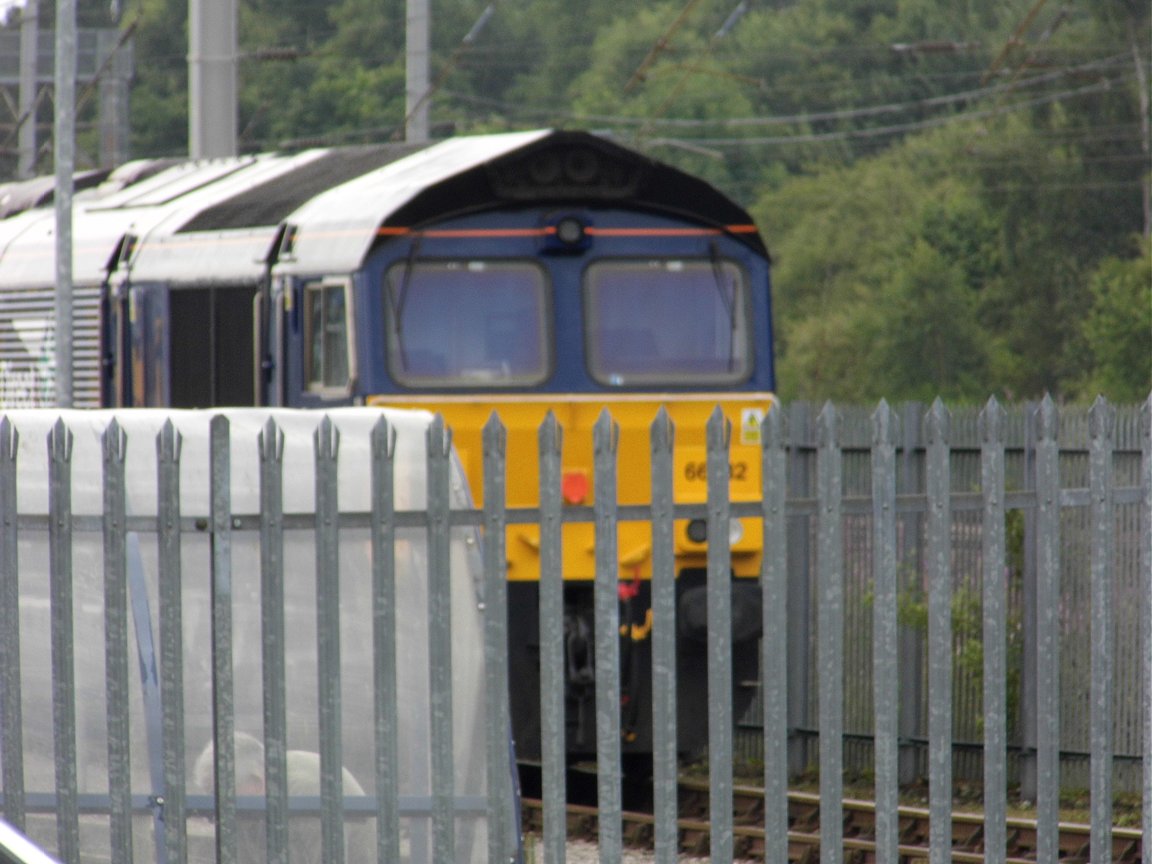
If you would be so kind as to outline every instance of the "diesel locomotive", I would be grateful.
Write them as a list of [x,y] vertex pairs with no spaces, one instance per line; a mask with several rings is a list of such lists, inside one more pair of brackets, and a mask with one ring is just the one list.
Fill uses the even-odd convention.
[[[551,411],[564,431],[562,499],[574,508],[594,502],[592,426],[606,408],[619,425],[619,504],[644,504],[650,499],[649,426],[662,405],[675,423],[674,480],[677,504],[706,500],[704,421],[719,405],[732,424],[730,499],[759,500],[761,421],[774,402],[770,254],[747,212],[709,183],[603,136],[577,131],[539,131],[456,137],[430,145],[392,144],[259,154],[204,161],[148,159],[75,177],[73,217],[73,401],[77,407],[345,406],[380,405],[426,409],[444,415],[476,499],[481,498],[481,429],[495,411],[507,429],[507,506],[531,509],[539,503],[537,428]],[[55,397],[55,232],[51,177],[0,185],[0,408],[51,405]],[[624,753],[643,754],[651,749],[648,580],[651,574],[651,532],[643,522],[619,523]],[[539,753],[538,626],[539,528],[513,523],[506,536],[513,719],[518,755],[530,760]],[[569,752],[595,752],[592,642],[593,524],[573,522],[562,529]],[[708,542],[701,521],[676,521],[680,749],[690,751],[706,743],[706,648],[702,615]],[[738,686],[756,677],[762,535],[754,521],[733,519],[729,529],[733,591],[734,678]]]

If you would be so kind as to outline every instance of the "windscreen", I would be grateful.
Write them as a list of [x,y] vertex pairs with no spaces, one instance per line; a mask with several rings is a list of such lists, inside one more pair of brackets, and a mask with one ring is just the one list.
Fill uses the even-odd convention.
[[599,382],[611,386],[652,385],[690,386],[735,383],[748,378],[752,363],[746,282],[742,269],[732,263],[719,260],[616,260],[593,263],[585,272],[585,326],[590,374]]
[[402,385],[483,387],[535,385],[547,378],[550,361],[546,278],[542,269],[528,262],[471,260],[403,262],[389,269],[385,284],[388,325],[388,360],[391,376]]

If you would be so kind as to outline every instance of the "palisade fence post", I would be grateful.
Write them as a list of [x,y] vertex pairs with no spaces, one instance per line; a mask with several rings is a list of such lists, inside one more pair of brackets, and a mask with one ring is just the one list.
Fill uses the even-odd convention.
[[210,422],[210,490],[212,689],[216,864],[236,864],[236,833],[235,746],[234,733],[233,624],[232,608],[233,596],[232,557],[230,423],[226,415],[215,415]]
[[125,469],[126,435],[114,417],[102,434],[103,493],[104,639],[108,769],[110,850],[113,857],[128,864],[133,861],[130,738],[128,708],[130,695],[128,656],[128,601],[125,535],[126,506]]
[[270,416],[257,437],[260,472],[260,544],[264,759],[266,811],[266,851],[269,864],[288,864],[288,818],[286,667],[283,494],[283,467],[284,433]]
[[1006,807],[1007,803],[1007,663],[1007,603],[1005,527],[1005,411],[993,397],[989,399],[979,418],[981,442],[981,488],[983,504],[982,553],[983,557],[982,592],[984,765],[984,851],[987,864],[1003,864],[1007,853]]
[[1061,566],[1060,547],[1061,495],[1059,475],[1059,420],[1055,402],[1047,395],[1039,406],[1036,453],[1037,539],[1036,636],[1037,798],[1037,861],[1057,861],[1059,856],[1060,702],[1060,632]]
[[157,475],[157,528],[160,679],[164,774],[162,809],[167,859],[172,862],[184,862],[187,856],[186,794],[185,763],[183,613],[181,554],[180,458],[182,447],[182,438],[169,417],[156,437]]
[[1091,814],[1090,842],[1093,864],[1110,864],[1112,859],[1113,777],[1113,723],[1115,622],[1113,605],[1114,591],[1115,516],[1113,502],[1113,454],[1115,411],[1103,397],[1098,397],[1089,413],[1089,467],[1091,540],[1090,547],[1091,609],[1091,754],[1090,758],[1091,790],[1090,798]]
[[484,586],[485,698],[486,708],[488,854],[490,862],[508,861],[513,846],[507,808],[513,800],[510,752],[508,706],[507,615],[506,499],[507,432],[498,415],[494,411],[483,429]]
[[165,784],[164,771],[162,698],[160,690],[160,667],[156,644],[153,637],[147,581],[142,558],[139,533],[133,531],[126,534],[125,550],[127,583],[135,634],[143,704],[148,773],[153,793],[148,796],[148,805],[152,816],[155,864],[168,864],[163,788]]
[[952,643],[951,495],[949,462],[950,452],[950,413],[938,398],[930,409],[927,420],[927,553],[925,557],[925,573],[928,584],[929,752],[930,861],[934,864],[945,864],[952,859],[952,748],[953,744]]
[[147,596],[147,578],[144,573],[144,560],[141,554],[141,538],[136,531],[131,531],[127,537],[125,548],[128,576],[128,596],[131,600],[132,618],[136,632],[136,652],[141,672],[141,686],[144,703],[144,731],[147,749],[147,768],[154,793],[149,796],[149,808],[152,812],[152,837],[157,864],[168,864],[168,847],[165,838],[164,783],[164,738],[160,686],[160,664],[152,634],[152,613]]
[[[899,712],[899,736],[901,741],[899,757],[900,784],[909,784],[922,776],[923,750],[917,742],[923,734],[924,676],[924,635],[916,626],[899,627],[900,658],[899,663],[899,685],[901,696]],[[902,405],[901,429],[903,436],[897,483],[897,494],[916,495],[921,493],[924,479],[923,462],[921,455],[924,412],[922,404],[913,402]],[[897,590],[910,594],[917,600],[922,599],[923,517],[919,511],[904,513],[899,555],[901,580]]]
[[314,433],[315,485],[315,525],[318,723],[320,767],[321,845],[324,861],[344,861],[343,798],[343,772],[341,700],[340,579],[339,556],[338,459],[340,436],[330,417],[325,414]]
[[729,489],[731,423],[718,405],[707,422],[707,560],[708,729],[710,790],[711,859],[714,864],[728,864],[733,858],[733,787],[732,614],[732,582],[729,534],[730,516]]
[[788,715],[789,711],[788,672],[792,658],[788,644],[788,596],[787,463],[787,437],[783,407],[774,404],[766,414],[761,425],[763,559],[761,577],[762,589],[761,694],[764,722],[765,864],[786,864],[788,852]]
[[1037,590],[1039,579],[1037,573],[1038,544],[1037,531],[1039,512],[1037,484],[1037,448],[1038,404],[1026,402],[1023,408],[1024,441],[1023,446],[1023,473],[1024,491],[1031,493],[1031,504],[1024,511],[1024,535],[1022,589],[1022,617],[1021,626],[1022,660],[1020,670],[1020,726],[1022,741],[1020,760],[1020,796],[1025,800],[1036,801],[1038,789],[1037,764],[1038,709],[1037,696],[1037,629],[1038,625]]
[[540,567],[538,609],[540,649],[540,713],[543,813],[543,855],[546,860],[563,864],[567,831],[565,774],[566,758],[564,680],[563,598],[561,460],[563,432],[553,411],[549,410],[538,430],[540,529]]
[[[787,517],[788,530],[787,653],[789,659],[787,685],[787,723],[789,731],[789,773],[797,777],[809,767],[809,735],[811,712],[811,675],[810,652],[812,620],[811,535],[812,517],[806,514],[794,514]],[[809,404],[797,402],[789,406],[789,452],[787,485],[791,498],[806,499],[813,493],[810,476],[811,450],[814,438]]]
[[435,414],[427,432],[428,589],[428,615],[431,727],[432,844],[433,860],[447,862],[455,860],[455,810],[451,636],[452,607],[450,562],[450,479],[452,436],[441,414]]
[[1144,841],[1143,846],[1143,864],[1152,864],[1152,394],[1144,403],[1140,418],[1141,440],[1141,454],[1142,516],[1139,532],[1141,546],[1138,558],[1143,576],[1143,584],[1138,584],[1136,595],[1142,598],[1142,668],[1140,676],[1143,686],[1143,803],[1142,824]]
[[819,781],[820,791],[821,859],[824,864],[839,864],[843,859],[843,660],[844,588],[843,579],[842,452],[840,448],[840,421],[835,406],[828,402],[817,419],[817,508],[818,541],[817,656],[819,707]]
[[18,519],[17,457],[19,445],[19,433],[6,415],[0,418],[0,761],[3,765],[4,819],[22,832],[26,827],[26,810],[24,776],[23,710],[21,687],[21,674],[19,578],[19,560],[17,551]]
[[64,864],[78,864],[80,859],[74,647],[73,530],[71,483],[71,462],[73,434],[60,418],[48,435],[49,475],[49,523],[51,638],[55,769],[57,789],[57,830],[59,854]]
[[873,677],[876,829],[875,834],[877,857],[881,862],[896,862],[898,858],[899,825],[897,811],[899,800],[899,664],[898,589],[896,514],[896,477],[895,446],[897,438],[896,418],[887,402],[882,400],[873,414],[872,479],[873,566],[874,589],[873,612]]
[[378,862],[400,861],[399,772],[399,707],[395,695],[398,691],[396,577],[395,555],[396,537],[394,488],[396,433],[383,414],[374,425],[371,434],[371,557],[373,609],[374,739],[376,750],[375,771]]
[[618,864],[622,856],[622,788],[620,698],[620,680],[617,476],[617,456],[619,441],[619,428],[605,408],[593,426],[595,547],[594,614],[594,644],[596,708],[600,859],[605,864]]
[[666,409],[662,404],[650,427],[652,530],[651,608],[653,615],[652,638],[652,695],[654,818],[655,822],[654,841],[656,858],[659,864],[672,864],[678,859],[679,839],[677,823],[678,812],[676,626],[673,469],[674,427]]

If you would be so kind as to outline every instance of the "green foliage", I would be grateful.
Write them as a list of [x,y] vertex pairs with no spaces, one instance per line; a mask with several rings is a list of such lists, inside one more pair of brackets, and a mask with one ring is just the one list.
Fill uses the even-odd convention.
[[[761,0],[721,33],[734,2],[500,2],[483,32],[466,48],[460,42],[489,4],[486,0],[437,0],[432,6],[432,129],[462,133],[557,126],[596,129],[704,178],[750,207],[773,251],[780,390],[785,398],[860,400],[1030,398],[1091,399],[1098,391],[1117,401],[1144,399],[1152,383],[1149,256],[1142,206],[1147,170],[1147,102],[1149,5],[1135,0],[1045,8],[1022,30],[1032,0]],[[405,0],[252,0],[240,6],[240,147],[246,151],[385,140],[402,128],[405,111]],[[131,98],[133,156],[179,156],[187,147],[187,0],[135,0],[122,4],[121,26],[133,26],[136,75]],[[109,26],[108,3],[82,0],[77,13],[83,26]],[[52,4],[41,4],[42,22],[51,23]],[[98,150],[90,132],[81,150]]]
[[969,177],[955,170],[954,152],[963,139],[953,135],[907,143],[885,156],[789,182],[757,204],[753,212],[776,236],[778,309],[781,320],[780,359],[781,392],[788,398],[824,398],[872,401],[880,396],[929,400],[933,395],[966,398],[986,387],[990,362],[981,317],[981,287],[1000,268],[997,230]]
[[[955,680],[970,682],[970,686],[980,693],[983,683],[984,665],[983,605],[980,590],[966,585],[953,590],[950,604],[954,671]],[[1022,614],[1019,608],[1014,608],[1007,619],[1005,653],[1006,667],[1005,698],[1008,715],[1007,722],[1009,730],[1014,730],[1019,718],[1021,693],[1021,667],[1023,650],[1022,633]],[[928,603],[922,587],[916,582],[898,594],[898,619],[901,625],[921,633],[928,633]],[[1009,567],[1009,579],[1016,586],[1023,577],[1022,571]],[[1009,523],[1020,512],[1014,511],[1009,514]],[[977,725],[982,726],[983,718],[977,714]],[[1009,559],[1014,556],[1009,550]]]
[[1092,304],[1083,326],[1093,363],[1081,393],[1087,399],[1099,393],[1116,402],[1142,402],[1152,391],[1152,243],[1145,240],[1140,257],[1127,259],[1112,257],[1103,260],[1091,276],[1090,285]]
[[132,16],[137,25],[135,43],[138,82],[131,93],[131,149],[134,154],[154,157],[187,154],[188,126],[187,20],[188,16],[187,0],[141,0]]

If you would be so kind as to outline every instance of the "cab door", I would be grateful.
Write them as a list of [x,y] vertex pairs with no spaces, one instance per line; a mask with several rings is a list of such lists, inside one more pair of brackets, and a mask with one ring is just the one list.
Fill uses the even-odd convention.
[[212,286],[206,287],[171,289],[167,292],[167,343],[148,346],[153,350],[167,352],[157,367],[167,368],[168,406],[180,408],[254,405],[255,398],[253,302],[256,294],[256,286]]
[[104,375],[101,401],[108,407],[161,407],[194,408],[253,405],[255,398],[253,308],[256,286],[239,285],[178,288],[162,284],[132,284],[106,293],[103,305],[104,323],[102,328]]
[[169,404],[169,392],[167,368],[168,310],[168,290],[166,285],[133,284],[124,282],[104,285],[101,297],[101,406],[106,407],[140,407],[165,406]]

